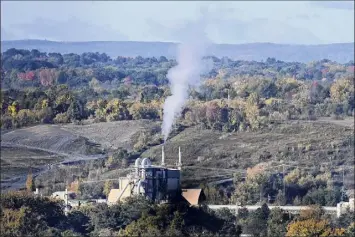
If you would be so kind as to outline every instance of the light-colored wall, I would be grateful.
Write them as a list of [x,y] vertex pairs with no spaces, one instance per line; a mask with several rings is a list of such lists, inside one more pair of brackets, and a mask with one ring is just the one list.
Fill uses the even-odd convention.
[[117,201],[122,201],[124,198],[132,196],[131,195],[131,191],[133,187],[133,184],[130,183],[130,179],[126,178],[121,178],[123,179],[119,179],[119,189],[111,189],[111,190],[108,196],[107,203],[111,205],[117,203]]
[[353,211],[355,211],[355,207],[354,209],[355,203],[355,199],[350,197],[349,202],[341,202],[337,204],[337,215],[338,217],[342,214],[346,213],[348,210]]
[[131,195],[131,190],[133,187],[133,185],[128,182],[130,182],[129,179],[121,179],[120,182],[121,180],[120,189],[121,193],[119,194],[121,195],[120,200],[124,199],[124,198],[132,196]]

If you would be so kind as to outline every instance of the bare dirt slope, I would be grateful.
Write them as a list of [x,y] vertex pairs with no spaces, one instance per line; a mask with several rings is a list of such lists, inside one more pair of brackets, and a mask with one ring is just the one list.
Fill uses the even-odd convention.
[[2,143],[8,146],[13,145],[17,145],[26,146],[33,149],[47,150],[50,152],[59,153],[64,152],[70,154],[88,154],[88,144],[86,139],[63,129],[56,125],[40,125],[31,127],[20,129],[15,130],[2,135]]
[[17,147],[11,147],[1,146],[1,180],[9,179],[22,174],[26,174],[31,166],[34,172],[41,167],[52,163],[56,163],[64,160],[64,157],[59,156],[56,154],[50,153],[43,151]]
[[[331,166],[335,168],[343,164],[350,166],[354,163],[353,159],[354,149],[354,129],[351,127],[320,121],[305,122],[301,121],[292,121],[279,124],[275,124],[266,129],[256,132],[243,132],[227,134],[226,133],[209,130],[203,130],[196,128],[188,128],[165,143],[165,162],[171,165],[175,165],[178,159],[178,147],[181,146],[182,156],[182,161],[186,168],[183,175],[186,179],[196,180],[202,177],[224,175],[228,172],[222,170],[224,169],[244,170],[259,163],[268,163],[275,166],[279,165],[283,162],[290,165],[298,165],[305,168],[310,168],[324,166]],[[159,164],[161,159],[161,146],[155,146],[143,153],[141,157],[149,157],[154,159],[154,163]],[[191,169],[187,166],[204,167],[200,169]]]
[[68,124],[64,125],[39,125],[15,130],[7,132],[2,132],[1,137],[1,165],[2,169],[12,167],[27,167],[38,164],[45,160],[47,164],[65,160],[83,159],[92,157],[96,154],[101,153],[103,148],[117,149],[119,147],[123,147],[131,149],[140,133],[160,125],[161,124],[145,120],[139,121],[122,121],[81,125]]
[[49,164],[55,164],[59,162],[87,159],[106,156],[100,154],[103,148],[113,148],[124,147],[128,149],[132,148],[140,132],[149,129],[157,124],[147,121],[120,121],[113,122],[83,125],[75,125],[71,124],[63,125],[41,125],[19,129],[11,131],[2,132],[1,137],[1,187],[19,187],[23,185],[31,166],[34,173],[39,173],[40,171],[47,170]]
[[[349,149],[353,150],[353,145],[349,144],[349,140],[353,135],[354,130],[348,127],[329,123],[315,122],[310,123],[296,122],[288,122],[276,125],[262,131],[252,132],[225,133],[211,130],[207,130],[195,128],[188,128],[165,143],[165,160],[172,164],[176,163],[178,155],[178,147],[180,146],[182,150],[183,161],[188,164],[202,163],[205,165],[210,164],[214,166],[223,168],[238,167],[247,167],[256,162],[261,162],[264,160],[269,160],[293,158],[288,156],[287,151],[299,155],[300,161],[306,161],[307,154],[313,156],[321,152],[327,152],[339,147],[339,152]],[[161,151],[161,146],[155,146],[143,153],[142,156],[153,158],[160,163]]]
[[27,147],[33,149],[37,149],[48,152],[78,155],[89,155],[95,153],[95,149],[89,149],[98,145],[102,148],[111,148],[116,149],[119,147],[124,147],[130,149],[134,145],[135,139],[142,131],[149,129],[155,126],[159,126],[159,123],[143,120],[140,121],[121,121],[80,125],[69,124],[65,125],[40,125],[16,130],[2,134],[1,139],[2,145]]
[[[346,121],[291,121],[272,125],[264,130],[256,132],[250,132],[226,133],[194,127],[188,128],[170,139],[165,145],[165,160],[170,165],[175,165],[178,159],[178,147],[181,146],[184,168],[183,175],[184,179],[199,180],[205,180],[209,177],[220,177],[220,179],[231,177],[235,171],[245,169],[259,163],[279,164],[283,162],[293,165],[295,164],[307,167],[314,167],[322,165],[336,167],[344,164],[350,167],[354,164],[353,158],[354,150],[354,129],[351,122]],[[6,176],[11,176],[14,166],[21,173],[25,173],[26,160],[18,149],[28,148],[32,152],[30,156],[36,157],[48,163],[50,159],[61,159],[61,154],[67,154],[66,159],[71,156],[83,156],[93,154],[102,148],[109,150],[121,147],[131,150],[141,132],[160,127],[160,123],[146,120],[140,121],[122,121],[80,125],[69,124],[63,125],[41,125],[17,130],[2,134],[2,148],[7,144],[8,150],[2,153],[1,168],[10,171]],[[151,157],[155,164],[160,163],[161,155],[161,145],[152,147],[143,153],[141,157]],[[17,145],[21,147],[9,146],[8,144]],[[32,153],[37,149],[37,155]],[[187,167],[194,165],[194,169]]]
[[76,135],[85,137],[94,142],[101,145],[103,147],[109,149],[125,148],[126,149],[131,150],[137,138],[142,131],[150,130],[155,127],[160,127],[160,122],[155,122],[147,120],[132,120],[130,121],[120,121],[100,123],[96,123],[85,125],[75,125],[71,124],[62,126],[62,129],[66,131]]

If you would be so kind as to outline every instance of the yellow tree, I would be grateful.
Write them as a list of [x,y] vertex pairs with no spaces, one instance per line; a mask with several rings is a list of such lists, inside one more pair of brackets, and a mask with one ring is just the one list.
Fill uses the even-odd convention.
[[103,193],[107,196],[105,197],[108,197],[108,193],[109,195],[111,188],[112,190],[113,182],[110,180],[106,180],[108,181],[105,181]]
[[14,102],[10,105],[8,106],[8,110],[11,115],[11,116],[15,117],[16,116],[19,109],[18,103],[16,101]]
[[347,102],[354,99],[354,79],[349,77],[349,78],[340,79],[334,82],[331,87],[330,89],[330,93],[332,101],[336,103],[340,103]]
[[30,169],[29,174],[28,172],[26,183],[26,187],[27,191],[31,192],[34,191],[34,187],[35,187],[32,171],[32,169]]
[[308,220],[294,221],[292,222],[288,225],[287,230],[286,236],[294,237],[295,236],[303,237],[324,236],[344,236],[345,230],[341,228],[338,228],[332,229],[328,220],[327,220],[306,219]]
[[138,102],[134,102],[129,108],[129,112],[134,120],[140,119],[144,119],[145,118],[146,110],[146,106],[142,103]]
[[27,207],[20,207],[22,208],[16,210],[12,209],[5,208],[2,212],[2,220],[0,223],[1,231],[2,229],[3,236],[20,236],[24,234],[23,231],[24,230],[28,228],[28,226],[25,227],[26,217],[29,210],[29,208]]
[[162,101],[158,100],[152,100],[150,104],[151,107],[158,112],[158,115],[161,120],[163,119],[163,105]]
[[109,112],[110,110],[110,113],[118,114],[119,113],[120,103],[121,103],[119,99],[115,98],[113,99],[107,103],[106,108]]
[[41,108],[44,109],[48,107],[49,103],[50,102],[46,99],[45,99],[43,100],[42,100],[41,104]]
[[285,177],[285,182],[289,184],[296,184],[302,175],[301,170],[297,168],[288,173]]
[[298,236],[303,237],[324,236],[344,236],[346,230],[342,228],[331,228],[330,221],[324,217],[324,211],[321,207],[317,206],[312,206],[307,209],[301,210],[299,217],[295,220],[290,223],[287,228],[287,232],[286,236]]
[[259,113],[259,105],[260,99],[257,93],[251,93],[247,99],[246,103],[245,110],[246,117],[251,126],[252,129],[257,128],[259,127],[259,123],[258,119]]
[[20,110],[19,110],[16,116],[17,119],[21,125],[21,126],[33,123],[35,120],[35,115],[31,110],[27,109],[22,109]]

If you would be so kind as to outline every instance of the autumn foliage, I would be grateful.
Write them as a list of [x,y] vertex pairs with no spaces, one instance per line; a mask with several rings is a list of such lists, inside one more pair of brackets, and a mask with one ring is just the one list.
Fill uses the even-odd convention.
[[26,183],[26,187],[27,191],[31,192],[34,191],[35,187],[34,182],[32,171],[33,170],[30,170],[27,177]]
[[346,229],[340,228],[332,227],[329,219],[324,215],[324,211],[319,207],[313,206],[309,208],[301,211],[299,217],[290,223],[287,227],[287,232],[286,236],[289,237],[300,236],[300,237],[323,236],[344,236]]
[[18,75],[18,78],[22,79],[20,80],[30,81],[34,80],[35,76],[35,72],[31,71],[28,72],[23,73],[19,73]]
[[39,71],[39,77],[40,81],[43,86],[49,86],[53,85],[57,77],[57,73],[55,69],[41,69],[43,70]]
[[294,237],[296,236],[301,237],[322,236],[341,236],[345,233],[345,229],[339,228],[331,228],[328,220],[322,220],[308,219],[306,220],[300,221],[296,221],[289,224],[287,228],[287,232],[286,236],[289,237]]
[[266,169],[266,164],[258,163],[260,164],[255,165],[254,167],[248,168],[247,169],[247,178],[251,179],[255,177],[259,174],[260,174],[264,173],[265,167]]
[[76,192],[80,191],[79,190],[80,183],[79,180],[75,180],[69,184],[68,187],[68,191]]

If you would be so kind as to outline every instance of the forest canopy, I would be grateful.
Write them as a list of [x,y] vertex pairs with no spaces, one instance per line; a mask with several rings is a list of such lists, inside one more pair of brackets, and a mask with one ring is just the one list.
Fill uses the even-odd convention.
[[[1,54],[2,65],[1,70],[1,110],[3,115],[1,119],[1,127],[7,129],[42,123],[66,123],[90,118],[97,122],[139,119],[162,120],[162,104],[170,92],[167,71],[177,63],[162,56],[158,58],[128,57],[111,58],[104,53],[61,54],[11,48]],[[208,128],[229,131],[235,131],[261,128],[271,121],[276,120],[303,119],[315,119],[322,116],[333,116],[338,118],[354,114],[354,62],[342,64],[325,59],[308,63],[285,62],[270,58],[261,62],[252,61],[232,60],[226,57],[220,58],[212,56],[203,58],[208,63],[214,65],[209,72],[202,75],[203,83],[200,89],[190,87],[189,92],[189,100],[181,116],[179,123],[189,126],[198,124]]]

